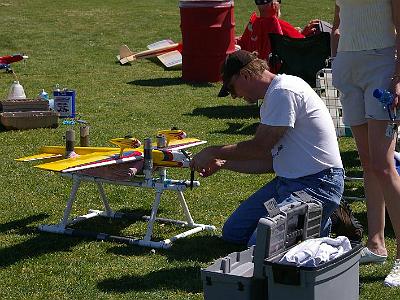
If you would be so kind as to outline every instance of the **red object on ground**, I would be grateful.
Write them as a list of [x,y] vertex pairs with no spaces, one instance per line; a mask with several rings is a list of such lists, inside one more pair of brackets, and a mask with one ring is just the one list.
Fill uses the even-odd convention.
[[0,56],[0,69],[6,69],[6,70],[10,68],[10,66],[8,66],[12,63],[17,62],[24,59],[25,58],[23,55],[19,54],[14,54],[16,55],[12,55]]
[[232,0],[210,1],[190,1],[180,0],[181,27],[183,48],[182,55],[182,76],[184,80],[196,82],[216,82],[221,79],[220,72],[222,63],[225,61],[226,55],[235,51],[235,37],[234,28],[235,24],[234,17],[234,5]]

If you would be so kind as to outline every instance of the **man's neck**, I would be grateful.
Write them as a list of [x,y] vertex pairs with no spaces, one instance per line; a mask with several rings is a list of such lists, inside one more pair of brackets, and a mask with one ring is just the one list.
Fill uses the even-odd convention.
[[262,76],[259,81],[259,92],[259,99],[264,99],[264,97],[271,83],[276,76],[276,75],[268,71],[264,71],[263,75]]

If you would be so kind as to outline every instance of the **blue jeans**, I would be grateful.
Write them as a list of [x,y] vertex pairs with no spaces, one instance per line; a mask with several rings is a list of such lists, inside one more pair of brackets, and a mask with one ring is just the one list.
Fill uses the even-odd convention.
[[271,181],[256,192],[240,205],[227,220],[223,227],[222,238],[227,241],[235,243],[252,245],[255,244],[255,231],[260,218],[267,216],[267,211],[263,204],[268,200],[274,197],[279,205],[283,205],[295,200],[290,197],[293,192],[300,191],[304,191],[321,202],[323,209],[321,228],[321,236],[329,236],[331,224],[330,215],[338,206],[344,190],[344,170],[340,168],[329,168],[315,174],[293,179],[290,179],[277,176]]

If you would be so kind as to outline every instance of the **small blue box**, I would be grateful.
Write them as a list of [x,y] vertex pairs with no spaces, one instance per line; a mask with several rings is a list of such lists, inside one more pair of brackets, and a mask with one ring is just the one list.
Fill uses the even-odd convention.
[[53,91],[54,101],[54,110],[60,114],[60,117],[69,118],[75,118],[75,103],[76,91],[74,90],[62,89],[64,90],[55,90]]

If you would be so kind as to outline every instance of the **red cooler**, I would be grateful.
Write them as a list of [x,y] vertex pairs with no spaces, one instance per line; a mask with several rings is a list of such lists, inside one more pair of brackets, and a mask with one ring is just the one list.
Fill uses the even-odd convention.
[[235,24],[234,17],[234,0],[211,0],[207,1],[193,0],[180,0],[179,7],[180,7],[182,40],[183,45],[182,58],[182,76],[184,80],[196,82],[216,82],[221,79],[220,74],[221,66],[225,59],[226,55],[235,51],[235,35],[234,28]]

